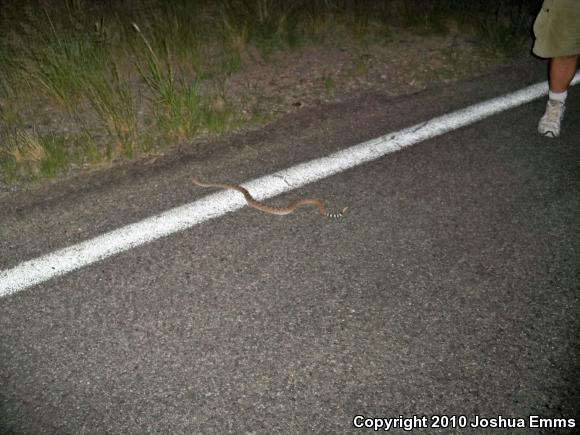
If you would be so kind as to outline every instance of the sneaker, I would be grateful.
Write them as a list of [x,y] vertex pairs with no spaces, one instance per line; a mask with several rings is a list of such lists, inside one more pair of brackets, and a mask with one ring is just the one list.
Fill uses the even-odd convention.
[[538,123],[538,132],[544,136],[554,138],[559,136],[560,132],[560,126],[565,110],[565,104],[561,102],[553,100],[548,100],[545,113]]

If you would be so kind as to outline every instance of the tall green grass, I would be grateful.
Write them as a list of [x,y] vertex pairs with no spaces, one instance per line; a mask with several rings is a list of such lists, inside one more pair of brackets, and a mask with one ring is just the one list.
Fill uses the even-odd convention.
[[477,32],[481,39],[481,43],[484,49],[489,55],[500,60],[515,55],[523,50],[525,46],[529,41],[530,29],[530,16],[534,9],[530,2],[519,2],[511,3],[503,1],[491,6],[490,13],[477,22]]
[[[451,22],[480,43],[482,50],[494,58],[509,56],[521,50],[527,40],[535,2],[531,0],[237,0],[64,0],[58,1],[34,0],[0,1],[0,177],[12,180],[58,175],[75,166],[133,156],[201,135],[218,134],[240,127],[244,122],[225,98],[224,86],[229,75],[253,62],[267,60],[272,54],[308,44],[326,44],[347,40],[362,44],[387,43],[401,29],[424,35],[446,33]],[[362,54],[353,68],[353,75],[365,74],[366,64]],[[336,87],[331,76],[320,78],[328,89]]]

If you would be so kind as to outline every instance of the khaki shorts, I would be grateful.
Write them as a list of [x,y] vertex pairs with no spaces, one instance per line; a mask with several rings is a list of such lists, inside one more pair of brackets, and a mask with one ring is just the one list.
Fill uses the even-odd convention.
[[540,57],[549,58],[580,54],[580,0],[544,0],[542,8],[535,21],[533,29],[536,39],[532,50],[534,54]]

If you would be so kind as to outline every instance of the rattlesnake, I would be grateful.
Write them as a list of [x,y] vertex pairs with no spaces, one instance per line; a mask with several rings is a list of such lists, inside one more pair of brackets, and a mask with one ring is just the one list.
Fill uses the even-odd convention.
[[317,207],[321,215],[322,215],[331,219],[337,219],[342,218],[348,207],[346,207],[339,212],[329,212],[326,208],[323,201],[318,198],[303,198],[295,200],[286,207],[274,207],[254,199],[248,190],[239,185],[225,182],[209,182],[203,181],[196,177],[192,176],[193,183],[202,187],[216,187],[235,190],[243,194],[249,206],[264,212],[277,215],[286,215],[292,213],[297,209],[304,206],[311,205]]

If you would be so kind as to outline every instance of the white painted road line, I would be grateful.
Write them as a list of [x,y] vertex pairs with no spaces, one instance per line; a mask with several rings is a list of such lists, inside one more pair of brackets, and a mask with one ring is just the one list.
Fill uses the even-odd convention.
[[[0,298],[135,247],[193,226],[200,223],[244,207],[247,203],[239,193],[231,191],[223,191],[102,235],[80,243],[22,263],[11,269],[0,271]],[[492,99],[430,120],[396,132],[359,144],[325,157],[316,159],[251,181],[243,185],[258,199],[266,199],[330,176],[345,170],[377,159],[393,152],[476,122],[503,111],[519,106],[546,95],[548,90],[547,82],[542,82],[509,94]],[[580,71],[574,77],[573,86],[580,82]]]

